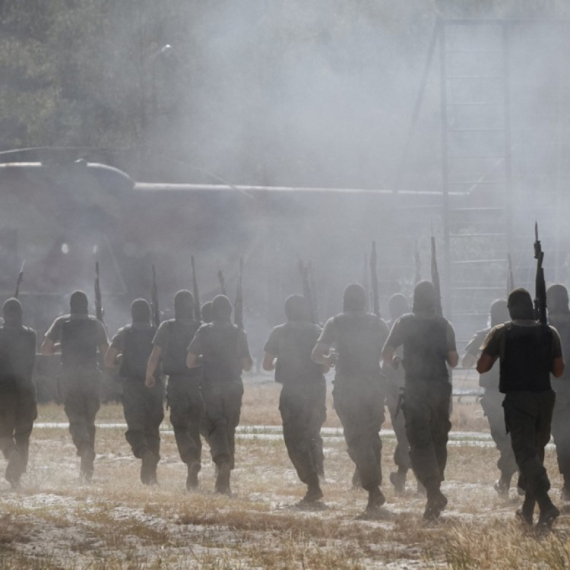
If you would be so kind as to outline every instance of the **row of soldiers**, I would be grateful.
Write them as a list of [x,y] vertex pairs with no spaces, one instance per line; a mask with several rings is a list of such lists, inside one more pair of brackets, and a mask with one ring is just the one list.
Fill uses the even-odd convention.
[[[384,407],[387,402],[398,440],[395,458],[398,469],[389,477],[398,492],[402,492],[410,465],[427,496],[424,519],[437,519],[448,502],[441,490],[446,465],[452,391],[449,370],[459,362],[453,326],[438,313],[439,295],[431,282],[420,282],[415,289],[411,313],[403,296],[391,298],[391,325],[366,311],[367,299],[363,286],[352,284],[345,289],[343,312],[327,321],[323,329],[312,323],[304,297],[292,296],[285,302],[286,323],[275,328],[265,346],[264,369],[275,370],[277,381],[283,384],[279,405],[286,447],[301,481],[307,485],[306,504],[322,499],[319,477],[323,475],[323,450],[319,431],[326,417],[324,373],[335,367],[333,396],[335,409],[342,423],[349,454],[356,466],[355,479],[369,493],[365,516],[376,516],[385,501],[382,485],[380,429],[384,419]],[[241,373],[252,365],[245,332],[231,322],[232,305],[225,295],[217,296],[204,313],[204,324],[195,320],[192,293],[184,290],[175,294],[175,318],[162,323],[156,331],[151,324],[150,305],[141,298],[132,303],[132,323],[119,330],[109,345],[103,324],[88,314],[87,296],[78,290],[70,296],[70,314],[57,319],[47,332],[41,350],[44,355],[62,351],[61,391],[83,477],[90,481],[95,467],[95,417],[99,407],[98,350],[109,368],[118,367],[123,381],[123,406],[128,427],[126,436],[135,456],[141,459],[141,481],[154,484],[160,455],[159,427],[163,418],[164,376],[169,377],[166,395],[179,453],[188,470],[187,489],[196,488],[201,464],[201,435],[208,441],[216,468],[216,492],[230,494],[230,475],[235,463],[235,430],[239,422],[243,388]],[[531,524],[536,502],[540,508],[539,526],[549,527],[559,513],[548,497],[549,484],[543,462],[555,402],[549,376],[561,377],[564,370],[560,338],[556,329],[537,323],[529,293],[521,289],[512,292],[507,305],[510,319],[495,306],[492,311],[492,329],[469,344],[468,353],[477,363],[485,389],[484,408],[501,453],[498,491],[504,494],[516,469],[520,472],[519,485],[526,493],[520,517]],[[31,379],[35,348],[35,333],[22,325],[21,303],[12,298],[4,304],[5,323],[0,338],[1,402],[0,441],[8,462],[6,478],[16,486],[27,464],[28,442],[36,412]],[[513,453],[510,459],[500,441],[506,426],[499,427],[491,410],[501,399],[505,393],[503,405]],[[568,451],[555,434],[568,499]],[[501,359],[499,388],[487,376],[497,358]],[[567,290],[558,286],[549,292],[555,296]],[[570,323],[567,292],[564,313]]]

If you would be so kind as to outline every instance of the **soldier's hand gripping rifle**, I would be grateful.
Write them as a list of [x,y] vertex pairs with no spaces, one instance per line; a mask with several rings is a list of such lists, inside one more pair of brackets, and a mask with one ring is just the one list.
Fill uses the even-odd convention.
[[15,292],[14,296],[17,300],[18,299],[20,286],[22,282],[23,278],[25,262],[25,260],[24,260],[21,267],[20,271],[18,275]]
[[221,293],[222,295],[226,295],[227,296],[225,285],[225,279],[223,274],[221,270],[218,270],[218,280],[220,285]]
[[234,308],[234,320],[236,325],[242,330],[244,329],[243,314],[243,289],[242,285],[243,275],[243,258],[240,258],[239,272],[236,290],[236,298]]
[[152,325],[157,329],[160,324],[160,315],[158,293],[156,277],[156,273],[154,264],[152,264],[152,274],[151,297],[152,319]]
[[314,299],[309,276],[309,263],[306,264],[301,260],[298,261],[298,266],[302,281],[303,298],[304,298],[306,306],[308,310],[310,319],[313,324],[317,322],[314,305]]
[[436,311],[439,316],[443,315],[441,299],[441,292],[440,281],[437,262],[437,256],[435,238],[432,234],[431,239],[431,277],[436,293]]
[[95,263],[95,280],[94,285],[95,301],[96,317],[100,322],[104,323],[104,313],[102,305],[102,301],[100,283],[100,272],[99,263],[97,260]]
[[379,304],[379,291],[377,271],[377,260],[376,243],[374,240],[372,243],[372,250],[370,258],[370,272],[371,280],[373,313],[379,317],[381,316]]
[[201,321],[201,309],[199,297],[199,293],[196,273],[194,256],[191,256],[192,280],[193,289],[194,305],[194,317],[196,321]]
[[534,302],[535,308],[535,318],[541,323],[545,325],[547,324],[547,311],[546,288],[543,265],[544,253],[542,250],[541,243],[538,237],[538,226],[536,222],[535,225],[534,257],[537,261],[536,278],[536,294]]

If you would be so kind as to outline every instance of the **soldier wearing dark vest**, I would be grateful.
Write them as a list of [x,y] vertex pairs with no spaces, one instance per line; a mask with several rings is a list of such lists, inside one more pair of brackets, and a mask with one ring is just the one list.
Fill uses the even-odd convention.
[[516,514],[527,523],[532,525],[535,503],[538,503],[540,511],[539,528],[548,529],[560,513],[552,503],[548,494],[550,484],[544,464],[544,449],[549,440],[555,394],[551,387],[550,375],[560,378],[565,370],[559,336],[555,328],[536,322],[530,293],[523,289],[516,289],[509,294],[508,305],[512,321],[495,326],[485,339],[477,366],[479,374],[489,372],[496,360],[500,358],[500,377],[499,390],[506,395],[503,402],[506,429],[510,432],[514,454],[520,471],[519,486],[526,492],[522,509]]
[[148,363],[146,375],[146,387],[153,388],[156,384],[155,376],[160,361],[162,361],[162,373],[168,376],[167,400],[170,411],[170,420],[172,424],[179,453],[182,460],[187,466],[187,474],[186,487],[188,491],[198,487],[198,474],[201,468],[201,450],[200,427],[203,417],[203,402],[201,392],[201,368],[189,369],[186,365],[187,348],[193,338],[201,323],[194,319],[194,300],[190,291],[182,290],[176,293],[174,300],[174,310],[175,318],[161,323],[153,340],[153,348]]
[[126,439],[131,446],[134,456],[142,460],[140,477],[143,484],[155,484],[157,480],[156,470],[160,457],[160,439],[159,428],[164,416],[163,404],[164,390],[160,377],[156,378],[155,386],[148,389],[145,385],[147,363],[153,347],[152,343],[156,330],[151,324],[151,312],[149,304],[145,299],[136,299],[131,306],[132,323],[120,329],[114,337],[105,357],[105,363],[108,368],[115,368],[119,364],[119,374],[122,379],[122,400],[125,419],[127,423]]
[[262,367],[268,371],[275,370],[275,380],[283,386],[280,397],[279,408],[282,417],[284,441],[290,458],[301,481],[307,485],[308,489],[303,501],[309,503],[319,500],[323,496],[319,482],[319,467],[322,463],[322,449],[320,437],[320,430],[326,418],[326,383],[323,373],[323,366],[312,361],[311,354],[321,332],[321,327],[310,322],[309,315],[304,298],[300,296],[290,296],[285,303],[285,311],[287,322],[274,328],[264,348],[265,354]]
[[412,467],[417,478],[427,491],[427,503],[423,518],[430,520],[437,518],[448,502],[440,489],[447,461],[447,446],[448,434],[451,427],[450,419],[451,385],[447,366],[456,367],[459,358],[456,349],[454,329],[446,319],[437,315],[437,293],[431,282],[419,282],[414,291],[413,312],[399,318],[393,325],[383,351],[383,357],[386,364],[396,367],[400,364],[395,352],[403,344],[403,363],[405,375],[404,414]]
[[[500,473],[500,477],[493,487],[500,497],[508,498],[512,477],[518,470],[511,442],[511,438],[505,427],[503,405],[504,395],[499,392],[499,367],[494,367],[489,372],[480,375],[479,384],[485,391],[481,399],[481,406],[489,423],[491,435],[499,452],[499,458],[497,463]],[[490,327],[481,330],[476,333],[466,346],[462,364],[463,368],[470,368],[475,365],[481,352],[481,347],[490,330],[494,327],[510,320],[506,300],[498,299],[492,303],[490,313]]]
[[[570,369],[567,369],[561,378],[551,377],[552,387],[556,393],[556,397],[551,429],[556,449],[559,470],[563,478],[563,486],[561,492],[561,499],[566,502],[570,501]],[[570,355],[570,314],[568,292],[564,285],[556,284],[548,288],[547,293],[548,316],[550,324],[558,331],[561,341],[563,355],[566,360]]]
[[62,393],[65,411],[70,423],[69,429],[78,454],[81,458],[81,475],[88,483],[93,477],[95,453],[95,419],[100,406],[100,390],[101,374],[99,368],[99,356],[107,354],[108,344],[106,332],[102,323],[88,313],[88,299],[83,291],[75,291],[70,298],[70,314],[57,318],[47,332],[41,348],[42,354],[47,355],[55,354],[59,346],[61,353],[62,370],[60,378],[60,388]]
[[[365,512],[366,516],[376,516],[385,498],[379,487],[382,483],[381,462],[382,443],[379,434],[384,418],[384,378],[380,368],[381,350],[388,333],[388,328],[385,322],[377,316],[366,312],[366,293],[360,284],[351,284],[344,291],[344,312],[327,321],[312,354],[312,358],[316,363],[328,366],[336,365],[333,395],[335,409],[342,423],[349,455],[359,471],[362,486],[368,493],[368,503]],[[335,347],[339,357],[331,351]]]
[[206,412],[205,427],[210,445],[212,458],[217,467],[216,492],[231,495],[230,475],[235,463],[235,431],[240,419],[243,385],[241,377],[242,370],[250,371],[252,364],[246,334],[231,322],[232,307],[228,297],[219,294],[212,302],[212,323],[203,324],[188,347],[187,366],[192,369],[202,363],[203,373],[202,390]]
[[0,330],[0,448],[8,462],[5,477],[14,489],[19,486],[21,475],[27,470],[29,441],[37,413],[35,388],[32,381],[36,347],[36,332],[32,329],[22,325],[22,306],[17,299],[13,298],[6,301],[3,306],[4,323]]

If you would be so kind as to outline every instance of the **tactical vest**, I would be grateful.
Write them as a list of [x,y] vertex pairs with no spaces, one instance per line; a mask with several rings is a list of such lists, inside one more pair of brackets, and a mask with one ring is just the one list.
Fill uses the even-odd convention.
[[201,333],[203,365],[203,376],[206,381],[217,382],[226,382],[237,381],[241,380],[242,364],[241,356],[238,352],[238,342],[239,330],[237,326],[229,324],[226,326],[213,323],[210,323],[202,326]]
[[319,335],[319,328],[315,325],[308,323],[304,325],[287,323],[281,327],[278,343],[278,355],[275,372],[275,380],[280,384],[308,383],[317,381],[323,377],[322,367],[311,360],[311,354]]
[[193,338],[201,323],[193,320],[186,322],[172,320],[168,322],[168,340],[165,352],[163,355],[163,370],[164,374],[175,376],[175,375],[192,376],[196,373],[186,366],[187,350]]
[[36,343],[36,337],[34,332],[30,329],[26,327],[7,327],[0,328],[0,384],[8,382],[18,384],[31,382],[35,359]]
[[541,392],[551,389],[550,378],[550,372],[552,357],[552,332],[548,326],[517,326],[512,323],[505,324],[504,353],[501,357],[500,372],[500,392],[505,393],[517,391]]
[[97,321],[92,318],[84,318],[74,319],[70,317],[64,320],[62,324],[61,335],[61,345],[62,363],[64,368],[71,367],[76,367],[97,368],[97,346],[98,342],[97,327]]
[[373,314],[357,313],[343,313],[334,317],[334,325],[336,332],[336,346],[338,353],[338,361],[336,368],[338,373],[345,376],[358,378],[379,377],[381,374],[379,361],[381,356],[382,343],[381,320]]
[[449,376],[446,361],[448,352],[447,331],[447,321],[441,317],[421,318],[413,314],[402,318],[410,321],[405,324],[409,327],[409,331],[404,342],[404,357],[403,364],[407,381],[442,382],[448,382]]
[[152,342],[156,331],[155,327],[135,328],[130,324],[125,330],[121,365],[119,371],[121,377],[140,381],[144,382],[146,375],[146,370],[149,357],[152,351],[153,346]]

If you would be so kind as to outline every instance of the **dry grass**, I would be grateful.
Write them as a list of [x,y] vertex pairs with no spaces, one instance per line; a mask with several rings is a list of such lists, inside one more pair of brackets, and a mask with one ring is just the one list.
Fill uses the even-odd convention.
[[[385,519],[376,521],[354,520],[365,506],[365,493],[349,489],[353,466],[346,453],[344,441],[337,437],[325,437],[326,469],[325,510],[305,511],[293,507],[305,492],[293,470],[281,439],[268,433],[238,438],[237,467],[231,482],[235,495],[232,499],[213,495],[214,470],[205,447],[200,493],[184,492],[185,468],[180,462],[169,423],[165,420],[159,473],[160,487],[149,489],[139,484],[139,462],[132,457],[121,428],[98,429],[96,472],[93,485],[83,486],[77,480],[78,462],[66,428],[44,428],[34,431],[30,467],[21,492],[14,494],[0,481],[0,500],[4,515],[0,522],[0,569],[72,570],[233,569],[271,568],[286,569],[451,568],[570,568],[569,521],[563,516],[556,524],[556,533],[543,539],[524,532],[514,521],[515,495],[509,504],[498,500],[491,486],[497,477],[495,449],[466,441],[450,448],[445,490],[450,500],[449,508],[437,525],[425,525],[421,518],[425,501],[413,493],[414,484],[410,475],[407,496],[395,497],[389,482],[382,485],[388,499]],[[278,386],[264,378],[247,383],[242,417],[244,425],[278,425]],[[465,431],[488,430],[474,398],[466,398],[454,407],[454,421]],[[111,405],[102,407],[99,422],[123,422],[121,406]],[[61,408],[50,405],[41,407],[39,421],[65,422]],[[393,467],[394,438],[384,437],[383,468],[386,476]],[[547,465],[555,487],[560,486],[553,450],[547,450]],[[338,420],[329,404],[329,426],[338,425]]]

